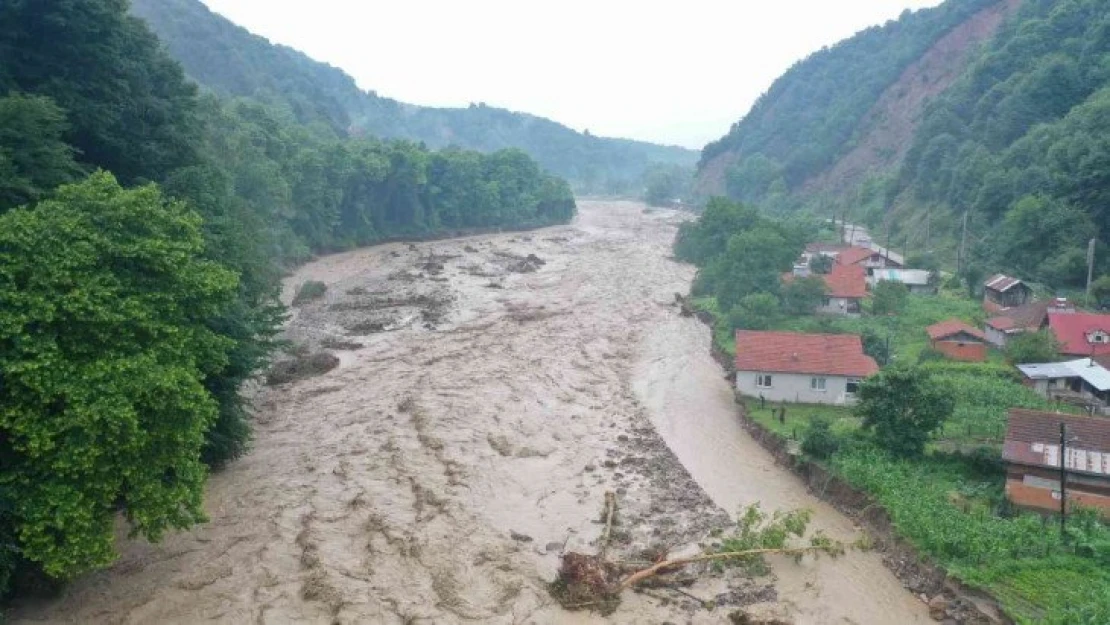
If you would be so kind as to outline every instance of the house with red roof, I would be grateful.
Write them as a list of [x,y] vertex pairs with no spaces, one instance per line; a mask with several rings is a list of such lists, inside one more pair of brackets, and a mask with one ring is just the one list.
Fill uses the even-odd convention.
[[[1100,510],[1104,518],[1110,519],[1110,419],[1019,409],[1010,409],[1003,449],[1003,459],[1007,466],[1005,494],[1017,507],[1055,513],[1060,510],[1061,497],[1065,495],[1068,507],[1081,506]],[[1067,475],[1066,496],[1061,490],[1061,464]],[[1066,449],[1061,449],[1061,427],[1066,431]]]
[[1060,344],[1060,353],[1065,356],[1074,357],[1087,357],[1103,361],[1110,356],[1110,315],[1078,312],[1059,312],[1049,311],[1047,324]]
[[1016,335],[1027,332],[1035,332],[1048,326],[1048,314],[1053,313],[1063,314],[1075,312],[1075,307],[1065,298],[1057,298],[1052,300],[1040,300],[1032,301],[1022,305],[1000,311],[985,322],[984,332],[990,342],[997,347],[1005,348],[1009,340]]
[[826,297],[817,310],[818,313],[857,316],[861,311],[861,302],[867,295],[866,269],[858,265],[846,265],[834,263],[829,273],[823,276],[827,288]]
[[737,330],[736,335],[736,388],[739,393],[751,397],[762,397],[771,401],[841,405],[853,403],[861,381],[879,370],[875,361],[864,353],[861,339],[858,335],[809,334],[784,332]]
[[842,265],[859,266],[866,269],[885,268],[903,268],[901,261],[892,257],[891,253],[886,253],[865,247],[857,246],[852,246],[838,251],[836,255],[836,261]]
[[987,359],[988,340],[985,334],[979,330],[957,319],[949,319],[927,327],[926,331],[930,339],[932,348],[937,351],[954,360],[970,362],[983,362]]

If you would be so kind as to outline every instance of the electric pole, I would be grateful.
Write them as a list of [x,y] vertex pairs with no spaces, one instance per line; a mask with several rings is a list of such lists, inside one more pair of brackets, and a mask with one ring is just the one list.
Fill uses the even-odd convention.
[[967,225],[968,217],[968,211],[965,210],[962,221],[962,232],[960,245],[958,253],[957,266],[957,275],[961,275],[964,269],[964,264],[966,260],[965,256],[966,252]]
[[1062,542],[1066,540],[1067,491],[1066,448],[1067,450],[1067,425],[1061,421],[1060,426],[1060,459],[1059,463],[1060,475],[1060,532]]
[[1096,239],[1092,238],[1089,242],[1087,257],[1088,270],[1087,274],[1086,291],[1086,295],[1087,305],[1090,306],[1091,288],[1093,273],[1093,266],[1095,258]]

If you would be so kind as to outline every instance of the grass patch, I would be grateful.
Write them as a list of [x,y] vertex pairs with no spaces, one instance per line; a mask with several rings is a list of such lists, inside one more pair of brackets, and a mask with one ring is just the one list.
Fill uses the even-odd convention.
[[[838,406],[820,405],[765,402],[765,407],[761,408],[758,398],[745,398],[747,415],[765,427],[791,440],[800,440],[804,435],[812,418],[822,417],[832,422],[832,431],[837,434],[847,434],[859,428],[860,420],[852,414],[850,407]],[[785,421],[780,420],[772,411],[778,411],[785,406],[786,410]]]
[[299,305],[320,299],[327,293],[327,286],[324,282],[311,280],[299,285],[292,301],[292,305]]

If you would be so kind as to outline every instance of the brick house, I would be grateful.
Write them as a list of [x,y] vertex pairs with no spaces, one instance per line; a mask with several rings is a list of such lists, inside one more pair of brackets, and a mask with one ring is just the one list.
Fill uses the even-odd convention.
[[1110,518],[1110,420],[1097,417],[1087,417],[1021,409],[1010,409],[1002,459],[1007,465],[1005,492],[1008,499],[1018,507],[1046,512],[1059,512],[1061,499],[1060,446],[1060,427],[1063,423],[1067,429],[1068,440],[1064,462],[1067,474],[1067,500],[1069,504],[1099,509],[1105,518]]
[[970,362],[983,362],[987,359],[988,340],[985,334],[979,330],[957,319],[950,319],[927,327],[926,331],[930,339],[932,348],[937,351],[954,360]]

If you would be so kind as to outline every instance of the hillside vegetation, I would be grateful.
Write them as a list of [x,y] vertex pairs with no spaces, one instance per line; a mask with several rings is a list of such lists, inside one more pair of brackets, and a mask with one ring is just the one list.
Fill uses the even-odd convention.
[[361,90],[350,76],[334,67],[313,60],[291,48],[273,44],[214,13],[197,0],[133,0],[132,13],[146,20],[184,67],[188,75],[207,88],[224,95],[250,97],[287,109],[298,122],[325,125],[338,134],[412,140],[434,148],[454,146],[486,152],[518,147],[533,157],[544,168],[571,181],[579,191],[612,193],[639,192],[647,169],[654,163],[692,167],[698,156],[693,150],[622,139],[603,138],[576,131],[547,119],[479,104],[463,108],[431,108],[407,104]]
[[0,220],[0,556],[0,601],[15,583],[37,587],[110,564],[115,558],[115,520],[121,513],[134,533],[152,540],[204,520],[202,497],[207,472],[246,451],[251,430],[238,388],[266,364],[284,313],[276,298],[282,269],[313,254],[398,237],[429,236],[474,228],[525,227],[567,222],[577,210],[569,187],[519,150],[434,152],[413,142],[344,137],[274,101],[202,95],[143,22],[128,15],[128,0],[37,0],[0,3]]
[[[704,148],[698,184],[703,193],[718,192],[774,210],[844,215],[889,233],[890,239],[917,252],[933,250],[952,266],[964,212],[968,212],[970,255],[976,263],[1063,288],[1082,284],[1086,276],[1084,255],[1088,238],[1109,241],[1110,148],[1106,137],[1110,67],[1110,7],[1097,0],[950,0],[937,8],[904,14],[897,22],[869,29],[796,65],[778,80],[726,137]],[[875,137],[878,131],[906,138],[898,147]],[[1110,270],[1110,259],[1102,253],[1099,271]],[[900,125],[896,130],[883,125],[894,117]],[[867,155],[856,150],[861,144],[876,151]],[[916,98],[901,97],[917,89]]]

